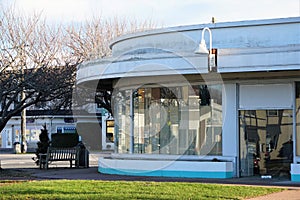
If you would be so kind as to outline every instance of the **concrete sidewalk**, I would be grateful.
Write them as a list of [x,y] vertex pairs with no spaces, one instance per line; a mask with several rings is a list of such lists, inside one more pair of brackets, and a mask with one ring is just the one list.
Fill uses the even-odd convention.
[[97,167],[91,167],[89,168],[72,168],[74,169],[66,168],[52,168],[47,170],[31,169],[22,169],[25,171],[31,173],[32,176],[41,179],[69,179],[74,180],[78,179],[83,180],[111,180],[111,181],[115,180],[136,181],[149,181],[172,182],[191,182],[206,183],[227,184],[231,184],[259,186],[283,187],[287,188],[300,189],[300,183],[294,182],[289,181],[291,180],[281,179],[263,179],[250,177],[242,178],[220,179],[193,178],[185,178],[163,177],[134,176],[116,175],[105,174],[99,173]]
[[300,198],[300,190],[296,189],[289,189],[291,190],[287,190],[277,193],[275,193],[268,195],[247,199],[250,200],[299,200]]

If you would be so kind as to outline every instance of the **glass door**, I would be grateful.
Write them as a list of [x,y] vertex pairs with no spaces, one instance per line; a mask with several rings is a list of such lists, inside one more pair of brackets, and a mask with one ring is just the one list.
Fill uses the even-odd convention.
[[290,163],[292,163],[293,157],[293,143],[292,139],[293,127],[293,119],[292,110],[242,110],[239,112],[240,130],[240,175],[243,176],[268,175],[275,177],[289,176],[290,167]]

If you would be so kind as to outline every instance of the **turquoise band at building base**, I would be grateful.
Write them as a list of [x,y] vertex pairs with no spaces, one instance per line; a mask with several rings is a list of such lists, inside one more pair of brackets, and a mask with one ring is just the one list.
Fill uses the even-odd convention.
[[233,176],[233,172],[206,172],[186,171],[174,171],[166,170],[146,171],[141,170],[123,169],[119,169],[105,168],[99,167],[98,170],[100,173],[109,174],[123,175],[144,176],[152,176],[169,177],[190,178],[232,178]]
[[300,174],[291,174],[291,181],[296,182],[300,182]]

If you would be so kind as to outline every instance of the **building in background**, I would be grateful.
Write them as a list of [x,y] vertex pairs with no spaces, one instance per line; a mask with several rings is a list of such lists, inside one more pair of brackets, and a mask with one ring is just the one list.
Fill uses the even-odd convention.
[[[37,142],[39,141],[39,135],[41,131],[43,125],[45,125],[49,133],[50,138],[52,133],[76,133],[76,127],[75,120],[70,112],[64,111],[56,112],[36,110],[27,110],[26,123],[26,138],[27,146],[29,151],[34,151],[37,146]],[[1,149],[4,150],[4,149],[8,150],[13,148],[14,143],[20,143],[21,137],[21,129],[20,116],[15,116],[9,121],[4,129],[1,133]]]
[[[38,111],[34,106],[26,110],[26,134],[27,152],[35,152],[41,131],[42,128],[45,124],[48,131],[50,140],[52,134],[59,133],[63,134],[66,133],[78,133],[82,141],[89,150],[94,151],[99,151],[103,150],[101,140],[102,142],[102,116],[107,112],[102,109],[96,108],[96,106],[91,105],[87,105],[85,108],[88,110],[78,110],[74,112],[70,110],[62,110],[56,111],[39,109]],[[20,143],[21,139],[21,116],[14,116],[9,121],[6,126],[0,134],[0,151],[4,152],[12,152],[14,148],[14,144]]]

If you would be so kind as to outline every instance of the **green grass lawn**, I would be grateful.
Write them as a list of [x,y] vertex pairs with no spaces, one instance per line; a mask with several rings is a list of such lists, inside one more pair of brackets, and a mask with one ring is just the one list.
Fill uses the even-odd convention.
[[213,184],[187,183],[171,182],[135,182],[117,181],[65,180],[51,180],[47,181],[0,181],[0,199],[120,199],[124,200],[129,199],[241,199],[258,196],[280,191],[284,190],[279,188],[254,187],[248,186],[228,186]]

